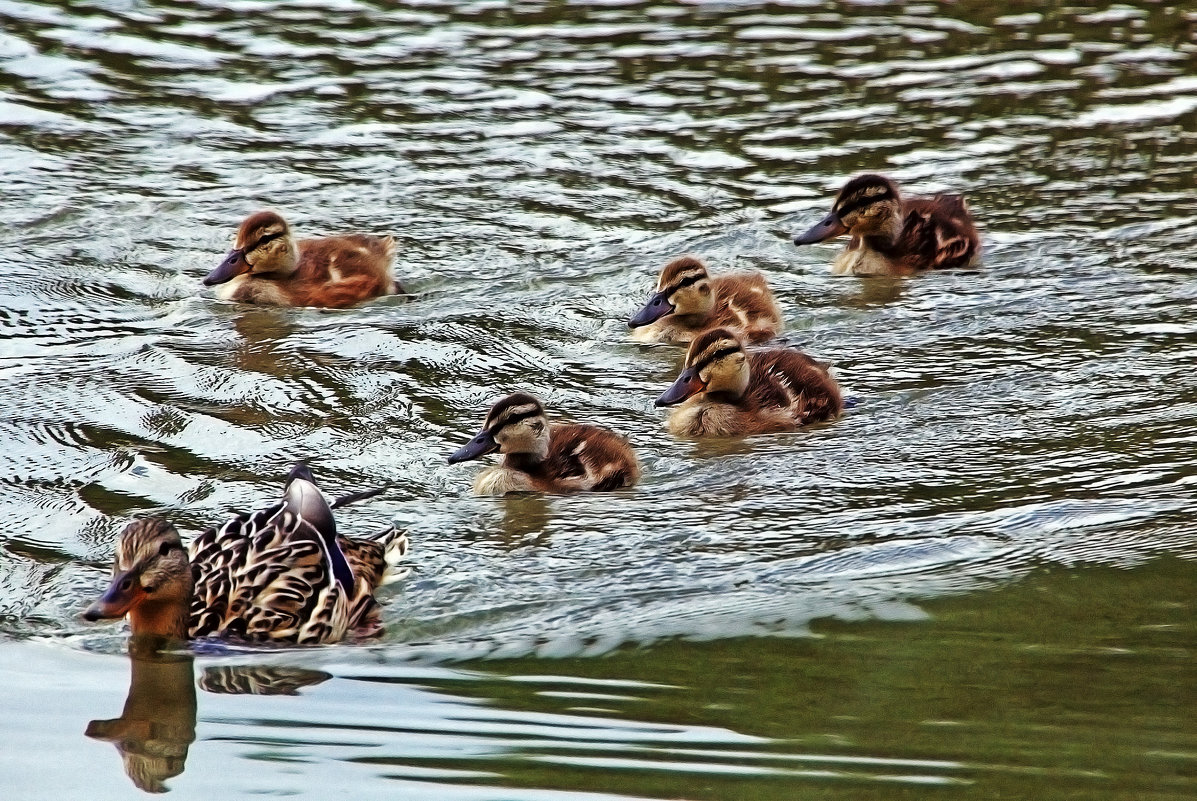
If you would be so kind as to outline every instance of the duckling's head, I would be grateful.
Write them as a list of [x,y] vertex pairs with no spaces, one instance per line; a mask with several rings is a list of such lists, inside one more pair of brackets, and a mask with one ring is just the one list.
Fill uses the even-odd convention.
[[736,400],[743,396],[748,387],[751,371],[747,355],[740,340],[729,329],[717,328],[705,332],[693,340],[688,351],[684,368],[671,387],[656,400],[656,406],[668,406],[677,404],[696,394],[703,393],[715,399]]
[[890,178],[876,174],[865,174],[856,177],[847,182],[838,194],[831,212],[821,221],[803,233],[794,237],[794,244],[799,245],[812,244],[848,232],[855,236],[895,235],[901,223],[901,200],[897,186]]
[[487,416],[482,430],[468,443],[448,458],[449,464],[474,459],[495,451],[505,454],[529,455],[537,460],[543,460],[548,452],[550,435],[548,422],[543,406],[539,400],[527,393],[514,393],[494,404]]
[[134,634],[154,634],[166,637],[184,638],[186,631],[187,614],[193,587],[192,573],[187,554],[177,530],[168,522],[160,518],[145,518],[129,524],[121,534],[117,545],[111,583],[103,595],[86,610],[83,617],[90,621],[123,617],[128,613]]
[[284,276],[292,274],[298,266],[298,247],[285,220],[278,214],[272,211],[260,211],[248,217],[239,228],[234,246],[223,262],[204,279],[203,283],[208,286],[224,283],[242,274],[265,275],[270,274]]
[[655,292],[641,310],[628,321],[628,327],[635,328],[650,324],[667,315],[706,317],[714,306],[714,294],[705,264],[697,258],[686,256],[668,263],[661,272]]

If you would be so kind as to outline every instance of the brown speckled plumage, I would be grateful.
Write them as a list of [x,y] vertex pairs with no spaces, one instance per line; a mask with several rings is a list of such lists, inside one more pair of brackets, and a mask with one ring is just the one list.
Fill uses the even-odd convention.
[[451,461],[464,461],[498,450],[503,456],[501,464],[487,468],[478,475],[474,484],[475,493],[481,495],[502,495],[510,492],[533,491],[560,493],[583,491],[607,491],[633,485],[639,479],[639,466],[634,452],[625,438],[607,429],[587,424],[549,424],[542,405],[534,396],[516,393],[497,402],[489,412],[482,431],[468,444],[451,457]]
[[[688,343],[696,336],[709,328],[722,327],[735,331],[748,341],[759,342],[776,337],[782,329],[782,314],[763,275],[758,272],[740,272],[711,277],[704,263],[695,257],[685,256],[672,261],[663,268],[654,293],[644,310],[630,321],[633,339],[644,342]],[[640,322],[655,304],[662,304],[663,316],[650,322]]]
[[845,232],[851,235],[849,243],[836,259],[832,270],[834,274],[873,275],[907,275],[923,270],[973,267],[980,256],[980,239],[965,200],[961,195],[945,194],[928,197],[903,198],[894,182],[886,176],[867,174],[851,179],[839,192],[831,212],[823,221],[794,239],[797,244],[810,244]]
[[396,245],[393,237],[354,234],[296,241],[283,217],[272,211],[261,211],[249,216],[240,226],[233,249],[223,265],[205,279],[206,284],[219,284],[216,295],[223,300],[269,305],[345,308],[376,297],[404,292],[391,271]]
[[794,348],[773,348],[748,351],[733,333],[725,329],[713,329],[693,341],[688,352],[685,367],[675,383],[658,401],[659,405],[681,404],[669,415],[668,428],[678,436],[741,436],[794,430],[804,425],[837,418],[843,406],[840,390],[825,364]]
[[136,521],[125,528],[118,543],[112,587],[87,613],[88,619],[129,615],[134,632],[178,638],[214,637],[307,644],[336,642],[349,634],[368,637],[382,630],[373,591],[390,577],[383,575],[407,552],[407,536],[391,527],[368,539],[338,536],[329,505],[313,482],[303,478],[292,478],[281,502],[252,513],[237,514],[219,527],[205,530],[185,552],[176,530],[165,520],[152,518]]

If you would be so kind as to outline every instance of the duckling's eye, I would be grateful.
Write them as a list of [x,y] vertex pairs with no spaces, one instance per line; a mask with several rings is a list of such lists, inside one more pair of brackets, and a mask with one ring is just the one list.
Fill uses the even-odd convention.
[[274,233],[268,234],[259,239],[250,249],[255,250],[282,236],[282,232],[276,232]]
[[168,555],[173,548],[174,544],[170,542],[163,542],[159,549],[159,555],[164,557]]

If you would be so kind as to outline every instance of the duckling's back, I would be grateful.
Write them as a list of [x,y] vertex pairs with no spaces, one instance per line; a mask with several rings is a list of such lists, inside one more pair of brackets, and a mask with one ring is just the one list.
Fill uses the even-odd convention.
[[711,278],[712,289],[715,295],[715,305],[704,329],[722,327],[735,331],[751,342],[762,342],[776,337],[782,330],[782,314],[764,276],[758,272],[739,272]]

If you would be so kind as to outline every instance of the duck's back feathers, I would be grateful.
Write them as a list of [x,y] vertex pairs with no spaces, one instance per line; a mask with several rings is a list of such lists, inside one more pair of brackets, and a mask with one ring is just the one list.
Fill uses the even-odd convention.
[[542,469],[543,476],[552,482],[556,491],[609,491],[634,484],[639,479],[639,467],[626,439],[607,429],[585,424],[559,424],[551,426],[550,447]]
[[935,269],[958,269],[971,266],[977,258],[980,241],[965,200],[962,195],[938,195],[931,198],[916,198],[906,201],[903,207],[905,215],[901,232],[893,247],[896,258],[906,270]]
[[751,375],[746,395],[751,405],[783,409],[799,425],[829,420],[839,415],[844,405],[838,385],[829,373],[828,366],[796,348],[786,347],[749,352]]
[[298,241],[299,261],[296,275],[285,283],[284,290],[289,299],[289,305],[346,308],[364,300],[401,291],[391,271],[396,247],[393,237],[356,234]]
[[382,628],[373,593],[408,549],[407,536],[392,527],[367,540],[338,536],[329,506],[314,485],[304,481],[292,481],[284,501],[253,513],[235,515],[220,527],[204,531],[191,545],[190,556],[194,586],[189,625],[189,637],[211,636],[308,644],[338,641],[349,632],[368,637]]
[[762,342],[776,337],[782,329],[782,315],[764,276],[758,272],[740,272],[712,278],[712,286],[715,293],[715,305],[710,317],[705,324],[706,328],[724,327],[737,332],[748,342]]

